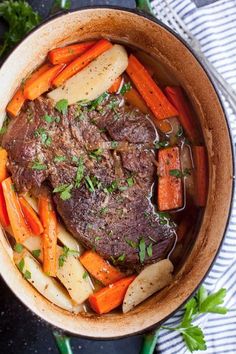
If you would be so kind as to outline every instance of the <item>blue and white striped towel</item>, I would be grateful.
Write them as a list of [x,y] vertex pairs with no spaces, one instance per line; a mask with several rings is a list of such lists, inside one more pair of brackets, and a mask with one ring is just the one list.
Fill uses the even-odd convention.
[[[190,0],[169,0],[169,2],[185,23],[194,36],[201,42],[202,49],[207,57],[224,77],[233,87],[236,91],[236,0],[219,0],[209,5],[199,8],[197,8],[194,2]],[[204,330],[207,343],[207,351],[198,353],[217,354],[225,353],[232,354],[236,354],[236,196],[235,194],[232,213],[229,225],[222,248],[212,269],[204,283],[209,292],[215,291],[223,287],[227,288],[226,305],[230,310],[227,315],[210,314],[202,316],[198,322]],[[181,337],[175,333],[163,330],[159,339],[156,351],[159,354],[182,354],[187,352]],[[233,140],[235,147],[236,143],[236,117],[226,100],[222,97],[223,102],[225,106]],[[158,17],[158,9],[165,4],[162,0],[153,0],[152,7],[155,15]],[[183,313],[180,311],[165,323],[169,325],[177,324]]]

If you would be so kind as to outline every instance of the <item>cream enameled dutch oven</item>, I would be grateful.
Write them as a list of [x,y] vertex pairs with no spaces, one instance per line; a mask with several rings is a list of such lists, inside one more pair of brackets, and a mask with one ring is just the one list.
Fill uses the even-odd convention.
[[181,266],[175,274],[173,282],[167,287],[150,298],[130,312],[124,314],[116,312],[107,315],[85,314],[74,315],[62,310],[50,303],[31,287],[27,281],[22,277],[11,258],[11,250],[1,230],[0,233],[0,268],[2,277],[18,298],[31,310],[45,320],[54,325],[73,334],[94,338],[115,338],[142,332],[147,329],[158,325],[180,307],[196,289],[206,275],[214,261],[223,239],[230,210],[233,187],[233,161],[231,141],[224,113],[218,96],[206,72],[194,55],[184,42],[154,18],[137,11],[126,10],[118,8],[98,7],[94,8],[85,8],[56,16],[44,23],[26,37],[7,58],[0,69],[0,126],[5,116],[5,108],[15,90],[24,78],[45,60],[48,50],[74,42],[103,37],[107,38],[113,41],[128,44],[147,52],[167,67],[169,71],[175,76],[187,93],[192,102],[202,128],[209,159],[209,190],[207,203],[202,223],[193,246]]

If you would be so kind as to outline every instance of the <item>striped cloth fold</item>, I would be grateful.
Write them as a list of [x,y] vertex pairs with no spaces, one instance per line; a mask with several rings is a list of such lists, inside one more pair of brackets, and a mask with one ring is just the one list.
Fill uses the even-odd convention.
[[[236,91],[236,0],[220,0],[209,5],[197,8],[194,2],[190,0],[169,0],[170,4],[175,10],[195,37],[201,42],[202,49],[206,56],[223,76],[232,86]],[[209,292],[216,291],[223,287],[227,289],[226,301],[226,305],[229,309],[228,315],[209,314],[201,316],[196,323],[202,327],[205,334],[205,338],[207,343],[207,350],[203,352],[199,351],[198,353],[217,354],[236,354],[236,195],[234,195],[233,206],[230,220],[223,245],[212,269],[206,279],[204,284]],[[188,353],[181,336],[173,332],[162,330],[156,350],[156,353],[163,354],[179,354]],[[221,96],[226,112],[234,145],[236,144],[236,116],[226,99]],[[178,311],[171,319],[166,322],[166,325],[172,326],[178,323],[182,316],[183,311]],[[151,3],[154,14],[158,17],[158,10],[160,6],[164,6],[163,0],[155,0]]]

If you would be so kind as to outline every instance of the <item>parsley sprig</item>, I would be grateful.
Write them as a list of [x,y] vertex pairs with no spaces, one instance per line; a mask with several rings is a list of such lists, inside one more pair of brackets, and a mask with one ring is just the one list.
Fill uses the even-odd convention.
[[[173,331],[179,332],[182,336],[185,343],[187,347],[190,352],[201,350],[206,350],[207,346],[205,341],[204,334],[202,330],[199,326],[194,324],[194,320],[198,318],[201,314],[211,313],[226,314],[228,310],[225,306],[221,306],[224,302],[226,294],[226,289],[222,288],[216,292],[209,295],[207,291],[204,286],[201,286],[193,298],[188,301],[184,308],[185,311],[182,320],[179,325],[175,327],[161,326],[161,328]],[[154,336],[152,340],[156,340]]]

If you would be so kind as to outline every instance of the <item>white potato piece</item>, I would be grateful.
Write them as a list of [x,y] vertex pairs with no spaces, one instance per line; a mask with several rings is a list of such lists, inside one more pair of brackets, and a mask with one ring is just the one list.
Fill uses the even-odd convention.
[[34,236],[34,235],[26,239],[23,243],[24,247],[29,251],[32,253],[32,251],[40,250],[39,254],[38,261],[39,259],[42,263],[43,258],[42,249],[43,245],[42,238],[41,236]]
[[82,246],[78,243],[75,239],[65,228],[65,227],[60,224],[58,224],[58,238],[62,244],[72,250],[74,250],[78,251],[78,255],[80,255],[83,250]]
[[114,83],[115,79],[119,76],[126,70],[128,63],[128,56],[124,47],[120,45],[113,45],[112,48],[102,54],[83,69],[72,77],[66,81],[64,85],[55,89],[48,93],[48,97],[57,102],[62,99],[67,99],[69,104],[73,104],[79,101],[85,100],[88,101],[94,100],[107,90]]
[[30,205],[34,210],[37,214],[38,212],[38,202],[37,198],[32,195],[29,192],[27,193],[23,196],[24,198]]
[[[93,293],[91,280],[85,269],[80,262],[77,257],[71,254],[68,254],[63,265],[57,269],[57,277],[62,283],[64,285],[73,301],[78,304],[81,304]],[[62,253],[62,249],[58,247],[59,256]]]
[[148,266],[142,270],[140,274],[133,281],[128,288],[124,298],[123,303],[122,309],[124,313],[128,312],[143,301],[156,292],[169,284],[173,278],[171,273],[172,273],[174,268],[172,263],[167,259],[158,262],[154,264]]
[[[41,265],[27,252],[23,252],[20,259],[24,259],[23,274],[27,271],[30,272],[30,279],[27,279],[38,292],[51,302],[59,307],[71,312],[75,312],[82,311],[83,307],[74,306],[73,303],[63,288],[56,280],[51,277],[47,276],[43,271]],[[19,255],[16,255],[15,260],[16,264],[20,263],[19,262]]]

